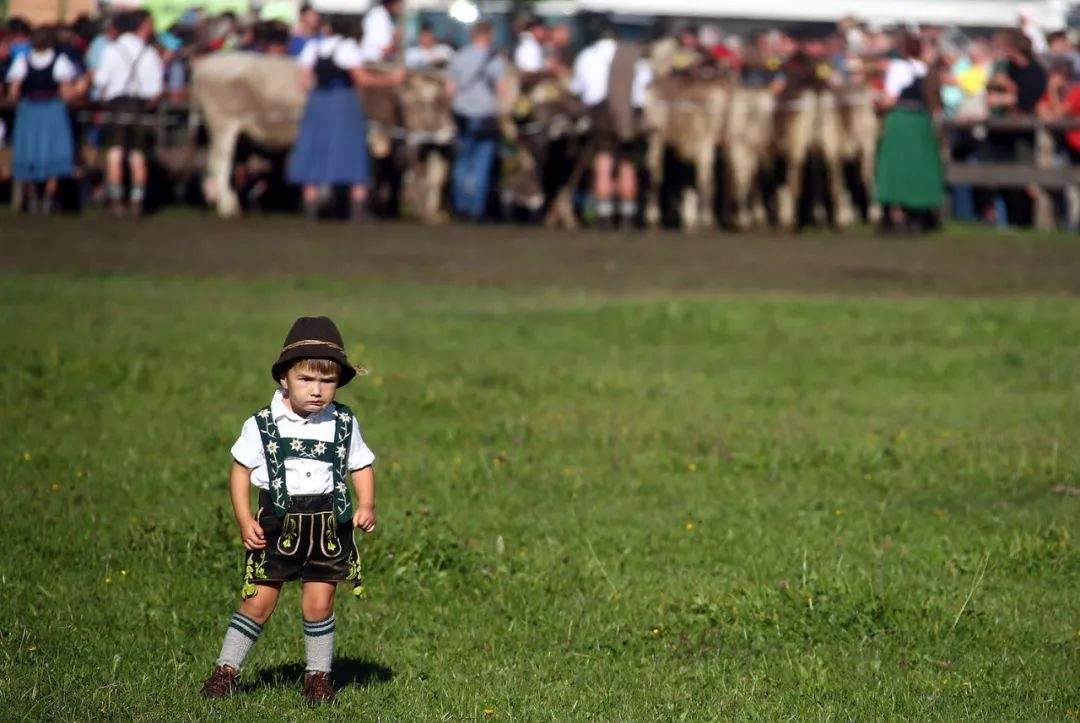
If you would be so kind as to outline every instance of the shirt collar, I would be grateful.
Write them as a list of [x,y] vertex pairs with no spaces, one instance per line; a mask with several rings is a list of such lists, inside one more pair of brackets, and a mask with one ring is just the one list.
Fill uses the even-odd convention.
[[275,422],[283,418],[296,423],[316,423],[322,421],[332,414],[335,408],[333,403],[328,404],[326,407],[318,412],[307,417],[302,417],[289,409],[284,403],[284,395],[282,390],[278,388],[275,392],[270,405],[271,412]]

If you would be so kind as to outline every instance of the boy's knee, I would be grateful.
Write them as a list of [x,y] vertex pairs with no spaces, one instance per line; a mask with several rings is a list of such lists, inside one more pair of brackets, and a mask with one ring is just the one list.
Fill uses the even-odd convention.
[[240,612],[260,624],[264,623],[272,614],[276,606],[276,596],[264,593],[258,594],[243,601],[240,608]]
[[302,608],[303,615],[305,620],[314,621],[319,621],[327,619],[333,612],[333,604],[332,599],[324,601],[304,601]]

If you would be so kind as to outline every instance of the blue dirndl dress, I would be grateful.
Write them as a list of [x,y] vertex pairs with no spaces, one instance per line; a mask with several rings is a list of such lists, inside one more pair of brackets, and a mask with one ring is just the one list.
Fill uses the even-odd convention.
[[74,171],[74,141],[67,106],[58,96],[59,84],[52,78],[57,55],[44,69],[30,66],[21,86],[21,96],[16,108],[12,145],[13,149],[12,170],[13,176],[17,181],[37,182],[72,175]]
[[337,66],[330,56],[318,57],[315,67],[316,87],[310,92],[300,124],[299,133],[287,166],[286,177],[291,184],[371,185],[370,163],[366,144],[367,122],[358,94],[347,71]]

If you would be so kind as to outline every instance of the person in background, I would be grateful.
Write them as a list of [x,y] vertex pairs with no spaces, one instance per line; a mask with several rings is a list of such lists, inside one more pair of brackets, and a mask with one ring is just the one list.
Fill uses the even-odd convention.
[[304,2],[299,11],[297,23],[289,39],[287,51],[289,56],[298,57],[309,40],[320,36],[321,18],[317,10],[310,3]]
[[1030,41],[1032,52],[1037,55],[1044,55],[1048,50],[1048,45],[1046,37],[1036,20],[1036,13],[1035,8],[1031,5],[1025,4],[1020,7],[1018,14],[1018,28]]
[[417,44],[406,49],[405,56],[405,66],[411,70],[427,70],[445,67],[449,62],[453,54],[453,50],[450,46],[440,42],[430,25],[425,24],[420,26],[417,38]]
[[602,227],[611,227],[615,221],[615,196],[619,198],[618,214],[624,226],[637,224],[637,169],[642,153],[640,129],[641,113],[645,100],[645,90],[652,79],[651,69],[637,44],[617,41],[614,28],[607,23],[601,33],[601,38],[581,52],[575,60],[570,88],[582,101],[588,109],[595,152],[593,163],[593,190],[597,223]]
[[401,10],[402,0],[383,0],[368,11],[363,18],[362,33],[360,44],[361,55],[365,63],[375,63],[387,61],[395,54],[397,47],[397,34],[395,22]]
[[7,25],[7,36],[10,53],[10,60],[13,62],[22,56],[30,52],[31,48],[30,33],[31,35],[31,26],[23,17],[16,16],[9,19]]
[[364,221],[371,175],[366,139],[366,118],[356,88],[360,86],[389,86],[401,84],[404,71],[382,74],[366,70],[359,44],[354,38],[355,26],[351,19],[339,16],[330,21],[330,34],[308,41],[297,60],[301,69],[301,82],[308,91],[308,97],[301,121],[298,137],[288,162],[286,177],[289,183],[302,185],[304,213],[312,222],[318,218],[320,185],[350,186],[350,218],[355,221]]
[[545,45],[545,54],[553,73],[561,77],[568,77],[573,60],[571,53],[572,43],[572,34],[569,24],[556,24],[549,28]]
[[[18,102],[15,119],[13,146],[13,176],[16,181],[22,181],[30,192],[28,208],[32,212],[51,213],[60,177],[71,176],[74,170],[74,144],[70,119],[64,100],[78,76],[77,68],[67,57],[55,50],[55,29],[40,27],[31,33],[31,50],[15,59],[7,75],[10,99]],[[37,184],[41,184],[41,194],[37,193]]]
[[[1000,116],[1026,116],[1035,113],[1036,106],[1045,93],[1047,85],[1046,71],[1035,57],[1030,39],[1022,31],[1012,29],[1003,34],[1003,49],[1005,60],[994,73],[989,83],[988,99],[990,106]],[[1032,163],[1034,159],[1034,134],[1030,131],[993,131],[987,137],[987,155],[991,161],[1010,163]],[[998,191],[1003,203],[1006,223],[1027,227],[1031,226],[1034,220],[1033,188],[1022,189],[1003,188]],[[993,213],[1000,214],[1000,205]]]
[[478,21],[471,30],[471,43],[457,52],[451,60],[448,70],[450,78],[448,90],[452,98],[452,109],[458,126],[457,149],[452,176],[452,202],[455,211],[469,220],[478,221],[484,217],[499,134],[497,116],[505,65],[493,47],[492,27],[488,21]]
[[[1046,92],[1036,108],[1040,117],[1048,121],[1055,121],[1069,119],[1080,119],[1080,83],[1076,83],[1073,78],[1071,65],[1066,58],[1058,59],[1050,68]],[[1063,132],[1064,147],[1071,164],[1080,164],[1080,128]]]
[[886,75],[882,108],[888,110],[878,149],[875,185],[878,201],[883,207],[882,230],[888,233],[898,231],[925,231],[937,226],[937,213],[942,203],[944,183],[937,141],[931,115],[940,99],[937,90],[926,85],[928,69],[921,40],[913,34],[905,34],[899,44],[903,57],[890,61]]
[[1080,78],[1080,54],[1073,45],[1065,31],[1058,31],[1047,35],[1051,64],[1055,61],[1064,61],[1069,67],[1070,78],[1075,79]]
[[[147,153],[151,142],[150,127],[134,122],[156,102],[163,92],[164,67],[160,55],[149,43],[154,36],[153,18],[146,10],[135,10],[115,18],[119,38],[103,50],[100,64],[93,76],[93,83],[112,116],[105,131],[107,196],[112,210],[118,216],[127,210],[141,215],[144,205],[148,175]],[[125,155],[128,162],[131,184],[128,209],[124,205],[123,184]]]
[[513,56],[513,62],[518,71],[527,75],[536,75],[544,72],[547,66],[545,51],[543,45],[547,38],[547,29],[543,22],[536,16],[530,15],[524,21]]

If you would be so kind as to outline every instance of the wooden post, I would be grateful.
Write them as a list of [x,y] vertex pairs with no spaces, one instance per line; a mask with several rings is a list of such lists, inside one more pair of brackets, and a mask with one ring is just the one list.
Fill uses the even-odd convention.
[[[1054,143],[1052,135],[1041,121],[1036,121],[1034,133],[1034,164],[1037,169],[1047,169],[1052,168],[1054,160]],[[1037,230],[1052,230],[1056,228],[1053,198],[1045,186],[1036,186],[1034,201],[1034,225]]]

